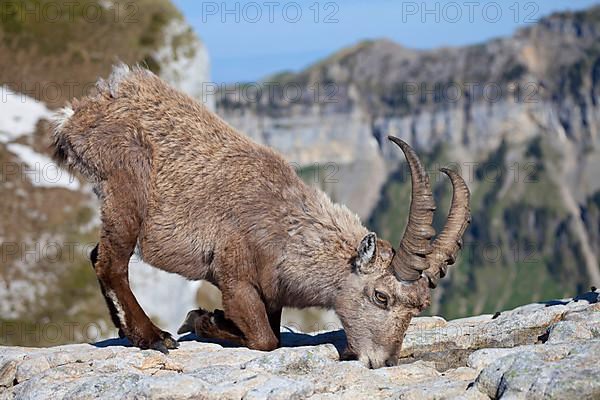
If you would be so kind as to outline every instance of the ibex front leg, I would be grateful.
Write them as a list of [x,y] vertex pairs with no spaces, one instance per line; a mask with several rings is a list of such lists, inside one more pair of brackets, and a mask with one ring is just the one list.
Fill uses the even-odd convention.
[[252,349],[266,351],[271,351],[278,347],[279,342],[271,327],[268,317],[265,304],[257,290],[252,284],[244,281],[238,282],[230,281],[229,284],[222,286],[224,312],[226,317],[235,323],[244,335],[246,346]]
[[128,278],[128,271],[129,261],[135,247],[141,224],[140,210],[138,206],[139,200],[132,195],[135,191],[127,180],[118,180],[113,176],[112,186],[103,186],[102,225],[101,238],[96,255],[95,270],[113,317],[117,326],[134,345],[143,349],[154,349],[166,353],[171,349],[177,348],[178,344],[169,333],[162,331],[154,325],[142,309],[131,291]]

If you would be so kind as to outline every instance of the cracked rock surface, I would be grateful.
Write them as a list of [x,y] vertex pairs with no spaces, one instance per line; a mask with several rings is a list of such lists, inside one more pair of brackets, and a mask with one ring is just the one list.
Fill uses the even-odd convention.
[[96,398],[167,399],[324,399],[347,398],[454,399],[487,399],[498,398],[521,399],[600,399],[600,313],[599,292],[589,292],[574,299],[532,304],[495,315],[486,315],[450,321],[437,317],[415,318],[405,340],[402,365],[370,371],[357,361],[338,362],[339,352],[345,344],[344,332],[338,331],[312,335],[289,332],[282,333],[284,347],[272,352],[262,352],[205,341],[189,336],[182,338],[181,347],[167,354],[127,347],[123,341],[111,340],[95,344],[77,344],[43,349],[0,347],[0,399],[92,399]]

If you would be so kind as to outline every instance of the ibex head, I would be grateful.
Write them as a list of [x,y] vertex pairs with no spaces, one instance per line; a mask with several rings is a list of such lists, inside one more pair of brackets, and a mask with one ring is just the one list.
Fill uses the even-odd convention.
[[353,271],[345,282],[337,298],[336,310],[342,321],[348,338],[348,348],[345,357],[356,358],[372,368],[396,365],[403,339],[412,317],[419,313],[430,304],[430,288],[435,288],[439,279],[445,276],[448,265],[452,265],[462,245],[462,236],[470,221],[469,201],[470,193],[463,179],[455,172],[445,169],[440,170],[450,177],[454,192],[448,219],[441,233],[431,242],[436,233],[431,224],[435,207],[427,173],[413,149],[400,139],[389,137],[405,154],[411,174],[412,196],[408,222],[403,238],[395,249],[386,241],[377,238],[373,232],[366,235],[357,247],[356,255],[352,261]]

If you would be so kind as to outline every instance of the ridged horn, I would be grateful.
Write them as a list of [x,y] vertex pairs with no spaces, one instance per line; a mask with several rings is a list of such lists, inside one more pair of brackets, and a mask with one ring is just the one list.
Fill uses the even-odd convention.
[[391,266],[397,279],[410,282],[418,280],[421,276],[422,272],[430,267],[426,256],[431,254],[433,250],[430,240],[436,233],[432,226],[433,214],[436,209],[429,182],[429,178],[415,151],[405,142],[393,136],[388,136],[389,139],[401,148],[406,158],[411,175],[412,191],[411,202],[408,223],[402,238],[392,261]]
[[446,274],[448,266],[454,264],[456,257],[462,246],[462,237],[466,229],[470,222],[470,192],[463,178],[458,173],[445,168],[439,169],[450,178],[453,188],[453,196],[449,213],[446,223],[442,231],[436,238],[433,243],[433,252],[427,256],[430,267],[425,273],[429,281],[429,287],[435,288],[440,278],[443,278]]

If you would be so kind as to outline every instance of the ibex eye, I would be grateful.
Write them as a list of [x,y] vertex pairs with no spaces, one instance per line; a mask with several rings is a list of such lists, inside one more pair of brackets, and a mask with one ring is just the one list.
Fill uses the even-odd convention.
[[388,303],[388,298],[387,294],[377,290],[375,290],[374,295],[374,299],[377,304],[383,307],[386,307]]

